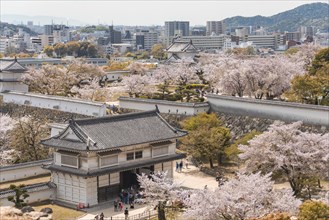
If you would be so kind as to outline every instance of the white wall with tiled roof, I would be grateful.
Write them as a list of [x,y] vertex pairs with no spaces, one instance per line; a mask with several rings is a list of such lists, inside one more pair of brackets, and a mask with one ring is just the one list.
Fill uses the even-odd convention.
[[7,166],[2,166],[0,169],[0,183],[28,178],[41,175],[47,174],[51,173],[47,170],[41,168],[42,164],[50,163],[52,161],[48,159],[49,160],[43,160],[24,163],[11,165]]
[[98,102],[94,102],[86,100],[70,98],[58,96],[54,96],[31,93],[12,91],[1,93],[4,103],[12,103],[20,105],[25,105],[42,108],[59,110],[60,111],[69,112],[77,114],[85,115],[97,117],[106,116],[106,104]]
[[231,114],[251,116],[285,121],[290,122],[297,121],[301,121],[307,124],[319,125],[328,127],[329,123],[329,106],[323,106],[304,104],[288,102],[277,101],[271,100],[260,100],[248,98],[243,98],[211,94],[208,94],[207,97],[209,103],[211,107],[211,111],[222,113],[227,113]]
[[[56,197],[55,194],[56,193],[54,188],[41,188],[39,189],[37,188],[31,191],[28,191],[29,197],[25,200],[27,203],[31,203],[54,199]],[[11,206],[15,205],[11,202],[7,200],[9,199],[7,197],[11,194],[7,194],[9,195],[0,196],[0,202],[1,206]]]
[[193,115],[204,112],[208,112],[210,107],[207,103],[197,103],[199,104],[191,103],[183,103],[171,101],[158,100],[144,99],[134,98],[120,97],[119,100],[119,104],[120,108],[134,110],[146,111],[153,110],[155,109],[155,105],[157,105],[160,112],[161,113],[173,114],[188,115]]

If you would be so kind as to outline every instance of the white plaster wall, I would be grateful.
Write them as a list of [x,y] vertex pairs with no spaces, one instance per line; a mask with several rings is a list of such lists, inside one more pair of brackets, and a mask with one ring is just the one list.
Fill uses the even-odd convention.
[[202,106],[198,107],[193,107],[194,109],[194,115],[205,112],[208,112],[210,108],[210,106],[206,107],[200,107]]
[[[177,114],[190,115],[194,115],[203,112],[207,112],[209,109],[209,107],[200,107],[186,106],[182,106],[166,104],[159,102],[160,103],[154,102],[150,103],[143,101],[139,101],[138,103],[138,99],[133,101],[127,100],[121,100],[120,98],[119,103],[120,108],[129,109],[139,110],[146,111],[153,110],[155,109],[155,105],[157,105],[160,112],[160,113]],[[175,101],[171,103],[175,104]]]
[[54,152],[54,164],[57,165],[61,166],[61,154],[57,152]]
[[149,148],[145,148],[143,151],[143,158],[151,158],[151,147],[147,147]]
[[57,200],[64,201],[69,203],[74,204],[82,203],[87,204],[87,198],[86,193],[87,181],[83,177],[75,176],[77,175],[64,174],[60,172],[52,172],[52,182],[56,184],[57,188],[56,189],[56,194],[55,196]]
[[99,179],[99,187],[109,186],[109,176],[107,173],[106,175],[102,175],[98,177]]
[[51,130],[50,138],[51,137],[53,137],[57,135],[65,129],[63,128],[55,126],[51,125],[50,124]]
[[86,203],[90,205],[90,206],[98,204],[97,191],[97,178],[95,177],[91,177],[93,178],[87,178],[86,185]]
[[173,161],[168,161],[170,162],[166,162],[157,164],[154,165],[154,170],[156,171],[163,172],[161,171],[167,172],[167,177],[169,178],[173,178]]
[[168,146],[168,153],[171,154],[175,154],[176,148],[176,143],[175,142],[171,144]]
[[155,164],[154,167],[154,171],[159,171],[159,172],[163,171],[162,168],[162,163],[158,163],[160,164]]
[[0,92],[2,92],[6,90],[13,90],[23,92],[28,92],[28,86],[22,83],[18,82],[0,82]]
[[98,167],[98,156],[95,155],[93,156],[88,157],[88,169],[90,170],[99,168]]
[[121,79],[124,74],[125,73],[108,73],[107,75],[108,81],[114,81],[119,79],[120,77]]
[[164,162],[163,165],[163,171],[167,171],[167,177],[169,178],[173,178],[173,161],[168,161],[170,162]]
[[125,162],[126,162],[126,156],[127,152],[125,151],[123,152],[118,155],[118,162],[119,164]]
[[35,166],[19,167],[18,167],[14,169],[7,169],[9,170],[1,169],[0,172],[0,183],[27,178],[44,174],[49,174],[50,172],[49,170],[43,169],[41,168],[41,164],[36,164]]
[[57,109],[61,111],[93,116],[101,117],[106,115],[106,105],[95,105],[87,102],[71,100],[65,100],[60,97],[49,96],[43,95],[38,95],[31,93],[2,93],[4,102],[7,103],[13,103],[21,105],[25,105],[28,100],[30,106],[51,109]]
[[[43,201],[49,199],[54,199],[55,197],[55,189],[45,189],[43,190],[31,192],[27,193],[29,194],[29,196],[25,201],[28,203]],[[8,201],[7,197],[3,198],[0,198],[0,206],[12,206],[15,204],[13,203]]]
[[121,183],[120,182],[120,176],[119,172],[115,173],[111,173],[110,176],[110,185],[113,185]]
[[182,59],[194,58],[195,57],[197,53],[179,53],[175,54],[177,55]]
[[88,170],[88,158],[86,157],[80,157],[79,159],[80,165],[80,169],[84,170]]
[[311,124],[329,126],[329,107],[297,104],[285,103],[281,103],[277,101],[250,100],[239,98],[212,95],[208,97],[208,102],[210,103],[212,111],[219,112],[229,113],[234,114],[249,115],[257,117],[262,117],[286,121],[303,121],[304,123]]

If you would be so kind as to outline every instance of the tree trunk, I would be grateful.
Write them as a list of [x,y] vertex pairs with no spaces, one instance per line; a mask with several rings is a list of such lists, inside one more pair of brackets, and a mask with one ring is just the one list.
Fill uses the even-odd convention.
[[223,158],[223,154],[221,153],[219,153],[217,159],[218,165],[218,169],[221,167]]
[[158,207],[158,220],[166,220],[165,212],[164,207],[164,203],[166,202],[160,201],[159,200]]
[[212,158],[209,158],[210,168],[212,168],[213,170],[214,167]]

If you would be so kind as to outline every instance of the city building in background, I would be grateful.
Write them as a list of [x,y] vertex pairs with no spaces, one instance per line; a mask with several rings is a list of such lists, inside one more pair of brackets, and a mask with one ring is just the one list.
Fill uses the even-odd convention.
[[218,35],[225,34],[225,26],[224,21],[207,21],[206,28],[206,34],[207,36],[214,35]]

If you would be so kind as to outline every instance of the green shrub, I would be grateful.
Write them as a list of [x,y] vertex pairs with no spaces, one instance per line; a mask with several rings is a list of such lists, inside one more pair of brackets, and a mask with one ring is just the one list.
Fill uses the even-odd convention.
[[329,218],[329,205],[319,201],[315,201],[307,200],[299,207],[299,212],[298,219],[301,220],[328,220]]

